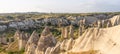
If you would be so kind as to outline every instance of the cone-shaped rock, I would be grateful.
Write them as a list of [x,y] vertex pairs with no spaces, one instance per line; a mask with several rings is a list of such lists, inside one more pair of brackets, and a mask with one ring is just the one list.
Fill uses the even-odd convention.
[[25,50],[26,51],[25,54],[35,54],[35,49],[36,49],[39,38],[38,32],[37,34],[35,30],[30,37],[26,45]]
[[48,47],[45,52],[45,54],[59,54],[60,52],[60,44],[62,43],[58,42],[55,47]]
[[50,29],[46,26],[44,30],[42,31],[41,36],[48,36],[46,35],[50,34]]
[[24,34],[26,33],[22,32],[20,34],[19,32],[18,42],[19,46],[19,50],[20,50],[25,47],[26,44],[29,38],[30,37]]
[[35,51],[35,54],[44,54],[46,49],[49,47],[51,47],[55,46],[56,42],[55,38],[53,36],[48,27],[45,27],[45,28],[42,33],[38,43],[38,45]]
[[18,37],[19,37],[21,32],[18,30],[17,30],[14,35],[14,39],[18,39]]

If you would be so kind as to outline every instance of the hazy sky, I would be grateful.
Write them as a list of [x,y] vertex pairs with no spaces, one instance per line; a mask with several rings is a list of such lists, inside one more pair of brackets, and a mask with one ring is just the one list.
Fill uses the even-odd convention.
[[116,11],[120,11],[120,0],[0,0],[0,13],[15,12],[63,12],[61,13],[66,12],[78,13],[87,12],[107,12]]

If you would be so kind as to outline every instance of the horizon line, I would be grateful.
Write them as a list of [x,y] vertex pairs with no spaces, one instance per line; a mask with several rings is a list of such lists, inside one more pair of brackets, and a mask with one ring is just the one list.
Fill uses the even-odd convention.
[[17,13],[79,13],[77,14],[82,13],[113,13],[120,12],[120,11],[104,11],[92,12],[45,12],[33,11],[29,11],[23,12],[25,11],[21,12],[22,11],[18,12],[0,12],[0,14],[4,14]]

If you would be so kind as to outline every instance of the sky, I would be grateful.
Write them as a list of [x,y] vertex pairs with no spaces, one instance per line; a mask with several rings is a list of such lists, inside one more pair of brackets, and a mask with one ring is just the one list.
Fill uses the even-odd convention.
[[5,13],[20,12],[46,12],[51,13],[49,12],[58,13],[79,13],[94,12],[115,12],[120,11],[120,0],[0,0],[0,13]]

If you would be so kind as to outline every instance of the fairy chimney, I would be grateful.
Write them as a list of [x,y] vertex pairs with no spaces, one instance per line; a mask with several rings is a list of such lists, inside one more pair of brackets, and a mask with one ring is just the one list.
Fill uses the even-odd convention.
[[50,31],[51,30],[47,27],[45,27],[45,28],[41,34],[41,36],[38,42],[38,45],[35,51],[35,54],[44,54],[46,49],[49,47],[51,47],[55,46],[56,42],[56,41],[54,37]]

